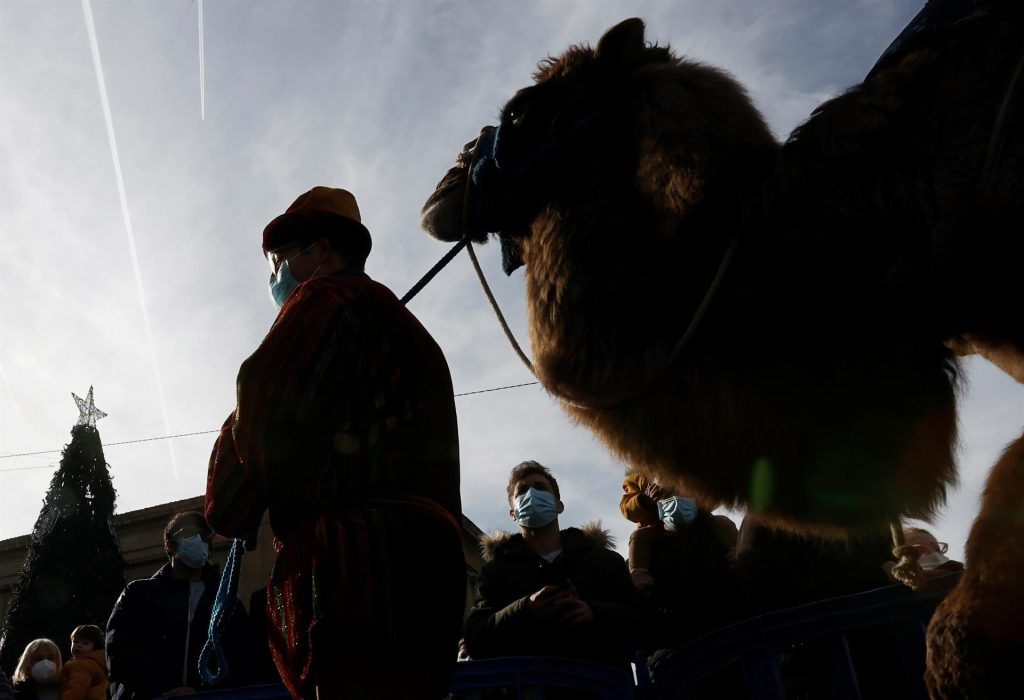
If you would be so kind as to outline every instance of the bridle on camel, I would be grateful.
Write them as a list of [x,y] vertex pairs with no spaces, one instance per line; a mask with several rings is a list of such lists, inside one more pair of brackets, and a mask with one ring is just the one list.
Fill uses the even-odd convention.
[[[583,410],[601,410],[618,408],[646,393],[657,381],[661,379],[688,345],[696,333],[719,289],[739,245],[740,235],[735,233],[721,259],[711,282],[687,327],[675,344],[662,367],[634,389],[615,397],[602,397],[586,400],[570,395],[563,391],[546,386],[546,390],[567,405]],[[507,338],[518,357],[534,376],[539,378],[533,364],[514,336],[490,288],[470,240],[475,228],[471,213],[474,172],[481,157],[494,158],[494,153],[484,154],[485,149],[495,149],[498,138],[486,139],[482,136],[477,140],[468,166],[462,204],[462,225],[463,237],[450,254],[457,253],[464,244],[481,286]],[[551,150],[551,144],[545,144],[540,150],[546,154]],[[536,154],[530,156],[527,163],[531,162],[537,158]]]

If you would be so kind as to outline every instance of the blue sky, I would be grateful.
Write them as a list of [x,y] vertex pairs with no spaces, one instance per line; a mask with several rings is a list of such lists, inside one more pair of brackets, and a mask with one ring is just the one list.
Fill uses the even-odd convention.
[[[732,72],[747,88],[778,136],[783,137],[821,101],[858,82],[919,6],[917,0],[836,0],[608,2],[329,1],[209,0],[202,4],[205,114],[201,113],[199,7],[195,1],[93,2],[91,8],[127,206],[122,206],[83,5],[79,0],[39,2],[7,0],[0,4],[0,263],[0,455],[61,448],[78,414],[69,392],[83,394],[94,384],[97,405],[110,415],[98,424],[105,443],[218,428],[231,407],[238,364],[255,348],[274,318],[259,241],[263,226],[311,185],[344,186],[355,193],[375,242],[367,272],[401,295],[447,249],[418,230],[418,209],[459,149],[529,77],[537,61],[576,42],[595,42],[606,28],[631,15],[647,20],[648,38]],[[510,466],[534,458],[556,470],[566,504],[563,525],[601,517],[625,545],[630,526],[617,511],[623,465],[612,459],[590,434],[570,424],[540,388],[530,387],[459,398],[465,513],[484,529],[509,526],[503,486]],[[410,305],[446,351],[457,393],[532,380],[510,351],[462,255]],[[1016,384],[982,362],[968,361],[962,417],[962,485],[941,515],[936,531],[959,556],[987,468],[1020,428],[1024,396]],[[202,493],[212,435],[107,447],[122,512]],[[52,472],[59,454],[0,459],[0,483],[0,539],[30,531]],[[507,279],[498,272],[496,245],[479,250],[518,337],[526,339],[522,273]]]

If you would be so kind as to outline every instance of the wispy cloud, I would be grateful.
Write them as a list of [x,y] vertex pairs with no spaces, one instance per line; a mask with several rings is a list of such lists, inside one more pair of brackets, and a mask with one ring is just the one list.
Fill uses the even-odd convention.
[[[82,4],[95,72],[114,169],[122,214],[144,323],[144,327],[154,372],[159,402],[161,407],[165,428],[169,434],[171,430],[163,384],[150,322],[149,314],[132,224],[117,146],[113,122],[102,66],[94,20],[89,0],[82,0]],[[178,469],[172,441],[167,441],[174,477],[178,479]]]

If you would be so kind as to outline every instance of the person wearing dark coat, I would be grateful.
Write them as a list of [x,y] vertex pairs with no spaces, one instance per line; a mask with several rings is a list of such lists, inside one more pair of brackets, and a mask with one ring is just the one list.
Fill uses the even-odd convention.
[[659,536],[652,542],[650,569],[652,602],[677,622],[670,627],[677,632],[670,639],[671,645],[678,646],[739,619],[743,613],[734,564],[730,557],[730,549],[735,545],[736,527],[726,516],[719,516],[701,508],[693,508],[691,519],[666,525]]
[[478,576],[476,602],[464,625],[465,646],[471,658],[531,655],[570,657],[627,669],[642,635],[643,606],[635,591],[624,559],[610,548],[610,536],[596,524],[560,530],[557,515],[564,509],[554,477],[546,468],[533,461],[522,463],[513,470],[508,489],[511,516],[520,526],[519,534],[500,533],[483,540],[484,564]]
[[0,670],[0,700],[14,700],[14,692],[6,674],[1,668]]
[[267,512],[278,550],[267,592],[266,633],[279,674],[294,698],[392,697],[441,698],[448,695],[465,604],[466,564],[463,551],[458,432],[451,377],[443,352],[425,328],[388,288],[366,275],[363,268],[372,243],[353,194],[343,189],[314,186],[263,230],[263,252],[271,269],[270,292],[280,312],[265,339],[238,370],[236,410],[229,416],[210,456],[205,513],[215,531],[227,537],[246,537],[257,530]]
[[[112,700],[147,700],[165,695],[185,694],[211,688],[199,676],[198,657],[208,638],[208,628],[219,579],[216,569],[208,563],[209,544],[212,533],[201,513],[192,511],[175,515],[165,529],[165,548],[170,560],[151,577],[130,582],[117,600],[107,624],[106,648]],[[248,666],[251,656],[247,617],[241,602],[236,599],[234,611],[229,615],[221,642],[227,659],[228,675],[217,687],[239,686],[249,683]]]

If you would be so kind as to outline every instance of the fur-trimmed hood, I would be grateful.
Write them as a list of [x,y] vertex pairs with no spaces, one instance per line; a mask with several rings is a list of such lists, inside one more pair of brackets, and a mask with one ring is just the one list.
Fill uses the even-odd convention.
[[[603,528],[600,519],[586,523],[579,528],[571,527],[561,530],[563,550],[583,546],[590,546],[613,550],[615,541],[609,530]],[[525,541],[521,533],[516,533],[500,530],[496,530],[491,533],[483,535],[480,542],[481,551],[484,563],[491,561],[504,552],[513,549],[526,549]]]

